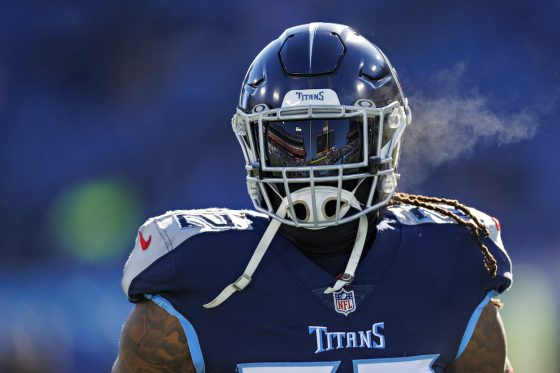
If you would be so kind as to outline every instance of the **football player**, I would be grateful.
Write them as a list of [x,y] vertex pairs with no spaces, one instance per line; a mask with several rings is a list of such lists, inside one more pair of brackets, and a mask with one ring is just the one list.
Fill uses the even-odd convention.
[[137,303],[124,326],[114,372],[219,372],[262,373],[281,372],[324,373],[512,372],[507,360],[505,334],[494,297],[508,288],[512,281],[511,262],[502,245],[498,220],[456,201],[397,193],[399,149],[404,130],[411,122],[411,113],[394,68],[380,49],[346,25],[313,23],[290,28],[262,50],[252,63],[243,82],[239,103],[231,123],[245,160],[247,188],[256,211],[217,208],[173,211],[148,220],[139,230],[135,246],[125,266],[122,286],[130,301]]

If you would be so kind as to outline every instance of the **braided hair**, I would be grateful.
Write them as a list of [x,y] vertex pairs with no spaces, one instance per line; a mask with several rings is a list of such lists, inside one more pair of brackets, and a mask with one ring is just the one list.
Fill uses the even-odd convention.
[[[490,235],[488,229],[480,220],[477,216],[472,213],[468,207],[456,200],[403,193],[397,192],[393,196],[388,205],[405,204],[409,204],[428,209],[450,218],[470,229],[484,257],[483,262],[486,269],[491,277],[495,277],[497,273],[497,261],[482,240]],[[471,219],[470,220],[464,219],[454,212],[439,206],[439,203],[453,207],[457,210],[462,212]]]

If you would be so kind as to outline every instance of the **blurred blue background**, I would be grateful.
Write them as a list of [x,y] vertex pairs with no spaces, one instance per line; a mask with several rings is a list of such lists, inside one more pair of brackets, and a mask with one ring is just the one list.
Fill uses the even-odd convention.
[[[60,0],[53,2],[1,2],[0,7],[0,287],[0,371],[41,372],[108,372],[116,355],[121,324],[132,307],[120,289],[120,275],[138,227],[146,218],[173,209],[216,206],[251,208],[245,189],[243,160],[230,127],[242,79],[253,57],[287,27],[312,21],[348,23],[383,49],[397,69],[411,102],[415,120],[402,155],[404,191],[456,198],[500,218],[505,242],[514,263],[515,285],[502,299],[507,303],[502,312],[509,338],[509,354],[517,372],[560,372],[560,231],[557,218],[560,205],[560,136],[558,98],[560,90],[560,2],[551,0],[446,2],[442,1],[254,1],[173,2],[169,1],[80,1]],[[446,130],[450,139],[425,134]]]

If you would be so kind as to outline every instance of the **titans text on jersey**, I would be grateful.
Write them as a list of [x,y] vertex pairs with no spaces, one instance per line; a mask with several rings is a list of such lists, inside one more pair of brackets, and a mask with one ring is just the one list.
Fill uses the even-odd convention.
[[323,326],[309,326],[309,334],[316,334],[317,346],[315,353],[317,353],[328,351],[335,349],[348,348],[368,348],[381,349],[385,348],[385,339],[382,330],[384,327],[384,322],[374,323],[370,329],[365,331],[351,332],[329,332],[327,327]]

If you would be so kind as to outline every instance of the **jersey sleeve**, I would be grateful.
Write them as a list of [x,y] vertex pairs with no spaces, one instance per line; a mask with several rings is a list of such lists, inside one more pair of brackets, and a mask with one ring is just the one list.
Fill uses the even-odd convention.
[[167,214],[159,217],[151,218],[144,223],[139,229],[136,237],[134,246],[124,267],[121,285],[123,290],[129,299],[134,302],[142,298],[143,294],[165,289],[172,290],[176,287],[176,283],[173,266],[170,256],[173,246],[166,229],[172,228],[172,214]]
[[458,359],[466,349],[473,334],[482,312],[485,306],[489,303],[490,299],[502,293],[511,286],[513,280],[512,273],[512,266],[511,261],[504,247],[501,236],[501,229],[499,221],[482,212],[471,208],[471,210],[480,221],[488,229],[489,235],[484,241],[484,243],[496,261],[497,271],[494,277],[489,273],[483,265],[480,266],[480,277],[479,302],[477,306],[473,309],[469,319],[465,325],[463,333],[457,348],[455,359]]
[[243,230],[252,229],[252,218],[261,214],[246,210],[233,210],[213,208],[211,209],[170,211],[163,215],[148,220],[139,228],[134,247],[124,267],[121,285],[124,292],[131,302],[135,302],[141,299],[146,294],[157,294],[177,291],[182,287],[177,279],[174,258],[177,252],[193,236],[205,233],[218,232],[229,230]]
[[470,209],[487,228],[489,232],[489,236],[483,241],[496,261],[497,267],[497,272],[495,277],[492,277],[486,270],[482,277],[482,281],[483,291],[487,292],[494,291],[498,293],[502,293],[511,286],[513,280],[512,265],[510,258],[504,247],[501,235],[501,227],[498,219],[492,217],[484,213],[474,209]]

